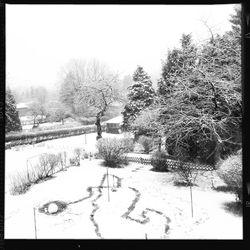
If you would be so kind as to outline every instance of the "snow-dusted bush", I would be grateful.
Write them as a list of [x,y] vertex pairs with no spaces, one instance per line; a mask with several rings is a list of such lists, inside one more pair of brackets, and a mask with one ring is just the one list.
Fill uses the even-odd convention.
[[36,182],[43,179],[48,177],[54,174],[55,170],[55,169],[60,163],[60,159],[58,155],[45,153],[46,154],[42,154],[39,158],[38,163],[30,172],[30,174],[34,180],[31,181]]
[[120,139],[123,143],[123,145],[125,149],[126,152],[133,152],[134,148],[134,145],[133,138],[122,138],[124,139]]
[[31,184],[30,182],[26,171],[22,171],[24,172],[18,172],[14,174],[10,175],[9,179],[10,181],[10,193],[13,195],[17,195],[25,193],[27,191]]
[[82,155],[83,159],[88,159],[89,157],[89,156],[87,152],[83,152],[83,157]]
[[63,164],[62,161],[65,162],[61,154],[50,154],[46,153],[41,155],[40,155],[38,160],[37,163],[27,169],[27,170],[10,175],[10,193],[13,194],[20,194],[25,193],[32,184],[37,183],[42,180],[53,175],[55,172],[57,166]]
[[231,188],[232,188],[240,201],[242,201],[242,155],[241,151],[237,153],[237,154],[229,156],[228,158],[223,161],[222,160],[219,164],[219,168],[217,171],[219,177]]
[[67,156],[67,152],[65,151],[63,152],[58,153],[58,160],[61,166],[61,170],[63,170],[66,166]]
[[110,138],[101,138],[103,139],[99,139],[97,143],[98,154],[104,159],[105,165],[109,166],[110,167],[119,167],[120,164],[123,163],[123,154],[127,152],[127,148],[126,148],[123,140],[122,139]]
[[81,152],[81,148],[75,148],[73,154],[73,155],[69,160],[71,165],[76,166],[80,166]]
[[152,165],[154,170],[159,171],[168,171],[168,161],[167,163],[168,155],[167,156],[166,152],[162,151],[159,151],[155,152],[152,156],[151,161],[151,165]]
[[179,162],[176,169],[175,170],[175,174],[176,182],[187,185],[187,186],[191,186],[195,184],[197,176],[198,176],[199,172],[198,170],[190,167],[191,166],[184,163],[186,162]]
[[153,148],[153,139],[151,137],[145,136],[140,136],[138,142],[143,146],[144,150],[145,153],[149,153]]

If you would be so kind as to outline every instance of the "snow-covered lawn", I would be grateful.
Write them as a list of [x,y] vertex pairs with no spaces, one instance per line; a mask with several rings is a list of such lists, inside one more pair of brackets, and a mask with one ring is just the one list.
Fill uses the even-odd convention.
[[[38,239],[96,239],[100,238],[137,239],[196,239],[242,239],[242,218],[227,211],[224,207],[226,203],[235,202],[235,197],[232,193],[217,192],[211,189],[211,185],[206,180],[214,174],[209,172],[198,179],[198,186],[193,186],[193,197],[194,217],[191,216],[190,197],[190,191],[188,187],[174,186],[174,175],[170,173],[153,172],[150,166],[133,163],[118,169],[108,169],[109,174],[107,179],[107,168],[102,165],[102,160],[94,159],[86,159],[81,161],[81,167],[70,167],[65,171],[55,174],[54,178],[32,186],[29,191],[22,195],[14,196],[8,192],[8,182],[6,182],[5,207],[5,239],[15,238],[30,239],[35,239],[34,218],[34,209],[35,207],[37,236]],[[88,134],[86,144],[84,135],[48,141],[32,146],[21,146],[18,152],[14,149],[6,150],[6,173],[10,173],[21,167],[25,168],[25,162],[27,157],[51,150],[53,151],[78,147],[83,147],[90,152],[95,152],[95,134]],[[65,210],[55,215],[42,213],[38,210],[47,202],[60,201],[68,204]],[[103,137],[114,136],[119,138],[125,135],[104,134]],[[107,188],[108,180],[111,187],[115,186],[113,190]],[[220,185],[220,180],[215,178],[215,184]]]
[[26,123],[26,125],[22,125],[22,130],[27,132],[28,131],[39,131],[40,129],[44,130],[49,129],[54,129],[69,128],[70,126],[72,127],[81,126],[81,123],[78,122],[71,118],[66,118],[63,125],[62,122],[52,122],[40,123],[38,129],[32,129],[33,125],[33,117],[31,116],[21,116],[20,119],[21,123],[24,124]]
[[[79,147],[84,148],[87,153],[96,153],[96,133],[88,133],[90,134],[69,137],[52,140],[39,143],[32,145],[25,145],[17,146],[11,149],[5,150],[5,175],[8,180],[8,175],[18,170],[26,169],[26,162],[29,158],[37,156],[43,153],[55,153],[65,151],[72,153],[75,148]],[[123,138],[125,134],[116,134],[102,133],[103,138],[110,137]],[[128,136],[130,135],[125,135]]]

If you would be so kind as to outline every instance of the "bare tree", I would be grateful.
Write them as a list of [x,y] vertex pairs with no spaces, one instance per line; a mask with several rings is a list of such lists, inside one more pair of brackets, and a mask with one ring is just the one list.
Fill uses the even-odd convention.
[[97,127],[97,140],[101,138],[102,136],[101,119],[104,115],[108,108],[114,101],[119,100],[119,95],[118,90],[116,86],[119,80],[118,75],[111,72],[103,65],[98,62],[94,61],[88,65],[87,72],[87,78],[85,82],[81,85],[81,89],[79,92],[78,97],[79,103],[84,103],[91,107],[95,107],[96,116],[96,120],[95,124]]
[[33,127],[37,127],[46,114],[46,110],[45,105],[44,107],[41,103],[37,102],[34,102],[31,106],[31,113],[33,120]]
[[[101,138],[102,136],[101,119],[111,104],[115,101],[120,100],[120,95],[118,90],[119,80],[118,75],[110,71],[107,66],[95,60],[86,63],[79,60],[74,60],[68,65],[68,69],[71,73],[72,77],[77,85],[77,89],[75,89],[74,94],[74,104],[77,106],[83,106],[92,109],[95,113],[96,120],[95,124],[97,127],[97,139]],[[65,71],[66,75],[67,73],[66,69]]]

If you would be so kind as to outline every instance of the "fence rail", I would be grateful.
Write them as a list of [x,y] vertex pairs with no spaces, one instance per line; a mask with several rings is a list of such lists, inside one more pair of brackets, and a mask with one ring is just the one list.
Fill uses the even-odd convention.
[[[186,168],[190,168],[196,170],[210,171],[214,170],[214,167],[209,165],[205,165],[197,164],[189,162],[183,162],[169,158],[169,159],[166,160],[166,164],[168,168],[174,169],[178,169],[182,164],[182,167]],[[139,163],[145,165],[151,165],[151,159],[147,159],[142,157],[138,157],[124,156],[124,159],[130,162],[134,162]]]

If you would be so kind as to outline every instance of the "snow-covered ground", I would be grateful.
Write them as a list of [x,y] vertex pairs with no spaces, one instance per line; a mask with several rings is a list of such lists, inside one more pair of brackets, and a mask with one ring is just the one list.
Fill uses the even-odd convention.
[[39,129],[56,129],[65,128],[70,126],[74,127],[77,126],[81,126],[81,123],[78,122],[71,118],[66,118],[63,125],[62,122],[52,122],[40,123],[38,129],[32,129],[33,125],[33,117],[31,116],[22,116],[21,115],[20,120],[23,125],[22,126],[22,130],[27,132],[28,131],[35,131]]
[[[66,151],[70,153],[76,148],[83,148],[88,153],[96,153],[96,133],[91,133],[89,134],[69,137],[52,140],[39,143],[32,145],[23,145],[14,147],[11,149],[5,150],[5,175],[7,179],[9,175],[17,170],[21,170],[26,168],[27,159],[37,156],[43,153],[54,153]],[[103,138],[110,137],[123,138],[124,134],[110,134],[105,132],[102,134]],[[124,135],[129,136],[131,135]]]
[[[151,171],[151,167],[135,163],[131,163],[123,168],[115,169],[108,169],[102,165],[102,160],[94,159],[86,159],[81,161],[81,167],[70,167],[65,171],[57,173],[54,178],[32,186],[26,194],[12,196],[8,191],[8,184],[6,180],[5,208],[5,239],[15,238],[30,239],[35,239],[34,209],[35,207],[37,239],[96,239],[100,238],[139,239],[242,239],[242,217],[233,214],[224,209],[224,203],[234,202],[235,198],[233,194],[213,191],[209,185],[203,183],[203,178],[208,178],[209,173],[198,180],[198,186],[193,186],[193,207],[194,217],[191,216],[190,197],[190,191],[188,187],[174,186],[173,173],[163,173]],[[85,144],[85,135],[71,137],[48,141],[31,146],[22,146],[14,149],[6,150],[6,179],[8,174],[13,173],[18,169],[27,167],[25,162],[28,157],[44,152],[82,147],[89,152],[95,152],[96,133],[87,135]],[[68,204],[66,209],[56,215],[48,215],[37,210],[45,204],[53,201],[62,201]],[[103,137],[122,137],[125,135],[116,135],[103,133]],[[113,191],[107,188],[108,182],[111,187],[115,186]],[[107,179],[107,169],[109,174]]]

